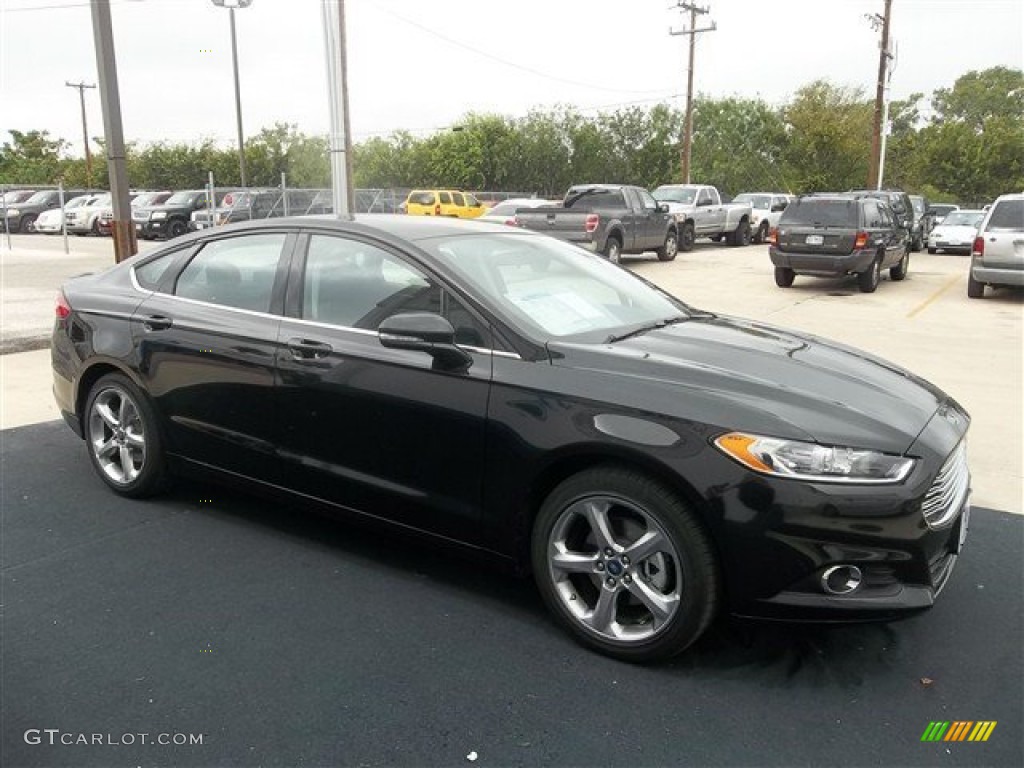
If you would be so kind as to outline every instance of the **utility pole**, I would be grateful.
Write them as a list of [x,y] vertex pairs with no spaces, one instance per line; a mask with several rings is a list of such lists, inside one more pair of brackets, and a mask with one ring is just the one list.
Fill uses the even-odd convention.
[[715,31],[717,27],[714,21],[709,27],[697,28],[697,16],[709,13],[709,7],[699,7],[693,3],[685,0],[677,0],[677,8],[683,12],[689,11],[690,17],[690,27],[679,30],[670,29],[670,36],[689,35],[689,51],[684,139],[681,164],[684,183],[690,183],[690,173],[692,140],[693,122],[693,89],[695,46],[696,35],[703,32]]
[[110,9],[110,0],[93,0],[91,10],[105,138],[113,213],[112,230],[116,263],[120,263],[137,253],[137,242],[131,213],[116,64]]
[[892,0],[884,0],[884,13],[881,18],[877,14],[866,16],[875,30],[881,28],[881,35],[875,105],[874,109],[871,160],[869,169],[868,188],[875,189],[878,185],[882,142],[881,138],[883,115],[887,82],[887,73],[890,57],[889,38]]
[[87,84],[83,81],[76,84],[66,80],[66,86],[78,89],[80,97],[84,147],[86,164],[87,188],[92,189],[92,158],[90,149],[84,93],[84,89],[94,89],[98,86],[94,84]]

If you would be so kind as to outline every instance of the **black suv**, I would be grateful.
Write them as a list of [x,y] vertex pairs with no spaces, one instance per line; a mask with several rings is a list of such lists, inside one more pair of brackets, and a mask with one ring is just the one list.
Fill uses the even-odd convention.
[[132,219],[135,224],[137,235],[143,239],[152,239],[163,236],[169,239],[185,234],[188,230],[188,225],[193,212],[207,208],[207,194],[205,190],[177,191],[162,204],[132,208]]
[[889,268],[891,280],[898,281],[905,279],[910,261],[909,232],[885,199],[878,198],[876,194],[831,193],[800,196],[788,206],[781,216],[770,251],[777,286],[790,287],[796,274],[829,277],[856,274],[861,292],[871,293],[877,288],[883,269]]
[[[46,211],[60,207],[60,192],[56,189],[50,190],[39,190],[22,202],[10,205],[6,208],[7,224],[10,232],[30,233],[35,231],[34,226],[36,220],[40,214]],[[70,189],[64,191],[64,200],[66,201],[80,195],[87,194],[86,190]]]

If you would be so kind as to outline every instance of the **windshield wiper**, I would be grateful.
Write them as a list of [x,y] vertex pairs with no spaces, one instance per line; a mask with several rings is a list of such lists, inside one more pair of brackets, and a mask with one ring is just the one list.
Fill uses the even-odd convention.
[[690,316],[684,315],[660,320],[648,325],[643,326],[619,335],[611,335],[607,337],[604,343],[613,343],[651,331],[666,327],[666,326],[690,320]]

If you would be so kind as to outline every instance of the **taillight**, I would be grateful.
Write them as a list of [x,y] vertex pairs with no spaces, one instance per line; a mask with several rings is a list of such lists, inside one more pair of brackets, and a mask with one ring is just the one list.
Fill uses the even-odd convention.
[[592,213],[587,215],[585,222],[585,231],[588,233],[592,233],[597,230],[599,223],[599,214]]
[[979,236],[974,239],[972,247],[972,256],[978,257],[982,257],[984,254],[984,237]]
[[71,313],[71,307],[62,291],[59,291],[56,297],[55,308],[57,318],[64,319],[68,317]]
[[778,227],[772,227],[769,231],[767,241],[770,244],[778,244]]
[[440,204],[436,204],[434,210],[434,215],[436,216],[440,216],[441,214],[441,206]]
[[505,219],[504,224],[510,226],[519,226],[518,219],[515,217]]
[[866,232],[858,232],[855,240],[854,247],[858,249],[866,246],[869,239],[869,234]]

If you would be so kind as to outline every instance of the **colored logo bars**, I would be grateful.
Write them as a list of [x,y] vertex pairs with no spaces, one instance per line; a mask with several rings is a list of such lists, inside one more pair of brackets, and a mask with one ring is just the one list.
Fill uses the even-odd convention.
[[929,723],[921,738],[921,742],[935,742],[939,741],[954,742],[970,741],[975,742],[983,742],[988,740],[997,724],[997,721],[934,721]]

